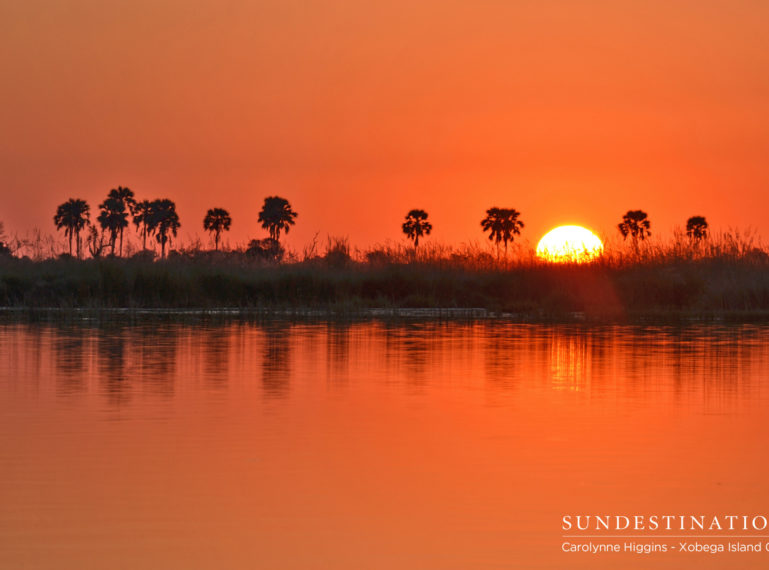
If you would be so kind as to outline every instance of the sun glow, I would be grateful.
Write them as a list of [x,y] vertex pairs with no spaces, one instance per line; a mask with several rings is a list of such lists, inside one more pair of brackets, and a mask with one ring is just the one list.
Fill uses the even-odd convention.
[[549,261],[559,263],[567,262],[578,263],[593,261],[603,253],[603,244],[599,238],[585,227],[573,226],[560,226],[548,232],[538,243],[536,253],[539,258]]

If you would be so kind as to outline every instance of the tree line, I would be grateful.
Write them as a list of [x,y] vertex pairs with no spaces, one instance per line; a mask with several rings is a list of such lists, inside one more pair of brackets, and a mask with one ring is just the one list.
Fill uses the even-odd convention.
[[[147,251],[147,239],[154,239],[161,248],[161,258],[166,257],[166,248],[172,237],[176,237],[181,226],[175,203],[168,198],[136,201],[134,192],[128,188],[120,187],[109,191],[106,199],[99,206],[99,214],[93,223],[89,204],[85,200],[71,198],[57,207],[53,220],[56,228],[63,231],[69,245],[69,255],[73,256],[73,241],[77,258],[82,258],[82,232],[87,231],[85,242],[92,257],[100,257],[107,248],[110,255],[123,256],[123,231],[128,227],[130,218],[142,240],[142,249]],[[248,247],[262,251],[273,251],[278,244],[281,232],[288,233],[297,216],[286,199],[276,196],[266,197],[257,219],[270,236],[267,240],[252,240]],[[208,210],[203,220],[203,228],[211,234],[218,252],[222,233],[231,229],[232,217],[226,209],[217,207]]]
[[119,187],[110,191],[107,197],[99,206],[99,212],[95,224],[91,222],[89,205],[85,200],[72,198],[58,206],[53,219],[57,229],[63,230],[69,244],[69,254],[73,255],[73,239],[77,257],[80,258],[82,246],[81,232],[87,231],[86,243],[92,256],[99,257],[108,246],[111,255],[123,255],[123,232],[129,225],[129,216],[142,240],[142,247],[146,250],[147,237],[153,237],[161,247],[161,256],[165,256],[165,249],[172,236],[176,237],[180,224],[175,203],[169,199],[161,199],[137,201],[132,190],[124,187]]
[[[82,258],[82,232],[87,232],[85,242],[92,257],[99,257],[108,249],[110,255],[122,256],[124,231],[131,221],[142,241],[142,249],[147,250],[147,239],[154,240],[160,247],[161,258],[166,257],[166,248],[181,226],[175,203],[168,198],[137,201],[132,190],[121,186],[109,192],[106,198],[99,206],[99,213],[93,223],[90,217],[90,207],[84,199],[71,199],[58,206],[54,219],[57,229],[63,230],[69,244],[69,255],[73,256],[73,242],[76,257]],[[292,208],[288,200],[278,196],[266,197],[257,219],[269,234],[269,238],[249,241],[248,251],[260,256],[278,259],[282,254],[280,243],[280,233],[288,233],[298,214]],[[507,258],[508,247],[522,231],[524,227],[520,212],[513,208],[502,208],[494,206],[488,209],[480,223],[482,230],[496,246],[498,255],[502,244]],[[639,244],[651,235],[651,223],[647,213],[641,210],[628,210],[617,227],[624,240],[630,239],[636,252]],[[416,253],[421,238],[430,235],[433,229],[428,213],[421,209],[412,209],[406,215],[401,227],[403,234],[413,242]],[[208,210],[203,220],[203,227],[211,236],[218,252],[223,233],[230,230],[233,218],[225,208],[216,207]],[[686,235],[692,240],[698,242],[708,237],[708,223],[703,216],[692,216],[686,222]]]
[[[493,241],[499,250],[500,243],[504,244],[506,257],[508,244],[513,242],[516,236],[520,235],[525,224],[519,219],[521,213],[512,208],[493,207],[485,211],[486,215],[480,222],[483,232],[489,232],[489,240]],[[651,223],[646,212],[639,210],[628,210],[618,225],[618,229],[624,240],[630,238],[637,252],[639,242],[651,236]],[[434,226],[428,221],[427,211],[415,209],[408,212],[405,221],[402,225],[402,231],[414,244],[415,250],[418,246],[420,237],[430,234]],[[686,222],[686,234],[693,242],[698,242],[708,237],[708,223],[704,216],[692,216]]]

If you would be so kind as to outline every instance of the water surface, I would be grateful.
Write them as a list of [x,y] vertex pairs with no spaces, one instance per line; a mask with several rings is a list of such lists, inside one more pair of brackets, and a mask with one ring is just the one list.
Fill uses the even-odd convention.
[[593,557],[562,554],[561,516],[568,513],[768,513],[765,449],[769,443],[769,328],[761,326],[611,327],[478,323],[255,323],[185,324],[150,320],[138,323],[1,324],[0,335],[0,568],[137,568],[418,568],[679,567],[687,561],[705,567],[764,567],[769,555],[748,555],[738,559],[711,555]]

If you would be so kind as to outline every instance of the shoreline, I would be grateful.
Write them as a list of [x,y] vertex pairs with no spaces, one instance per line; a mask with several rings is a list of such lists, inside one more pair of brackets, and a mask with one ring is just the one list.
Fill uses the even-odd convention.
[[381,321],[442,322],[495,321],[522,324],[644,325],[769,324],[769,311],[741,311],[699,313],[695,311],[650,311],[609,315],[600,315],[575,312],[553,314],[497,312],[482,308],[390,308],[380,307],[351,309],[298,307],[294,308],[271,308],[249,309],[228,307],[210,308],[181,308],[75,307],[68,308],[54,307],[0,307],[0,322],[57,322],[69,320],[86,321],[124,317],[138,321],[160,319],[172,321],[190,319],[198,321],[221,320],[236,320],[255,321],[266,320],[362,322]]
[[277,264],[247,263],[237,257],[212,257],[159,261],[137,259],[69,260],[0,260],[0,314],[52,318],[56,315],[129,315],[133,318],[157,316],[237,318],[461,320],[503,320],[517,322],[617,323],[628,322],[746,322],[769,321],[769,260],[753,256],[695,259],[667,258],[621,263],[599,262],[584,265],[523,263],[508,267],[481,267],[439,259],[431,262],[391,263],[348,262],[341,265],[324,260]]

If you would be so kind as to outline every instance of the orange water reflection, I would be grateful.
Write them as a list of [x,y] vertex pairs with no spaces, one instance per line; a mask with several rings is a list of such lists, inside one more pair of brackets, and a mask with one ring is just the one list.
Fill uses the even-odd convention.
[[[603,327],[520,325],[501,323],[234,323],[187,325],[159,321],[140,324],[0,325],[0,479],[0,567],[62,568],[151,567],[186,568],[381,568],[586,567],[649,566],[649,559],[573,557],[560,553],[560,516],[569,513],[769,513],[763,449],[769,441],[769,425],[764,421],[769,373],[769,329],[762,327]],[[698,556],[698,566],[734,568],[734,559]],[[655,559],[655,567],[680,567],[685,560],[674,555]],[[740,567],[763,567],[765,558],[739,558]]]

